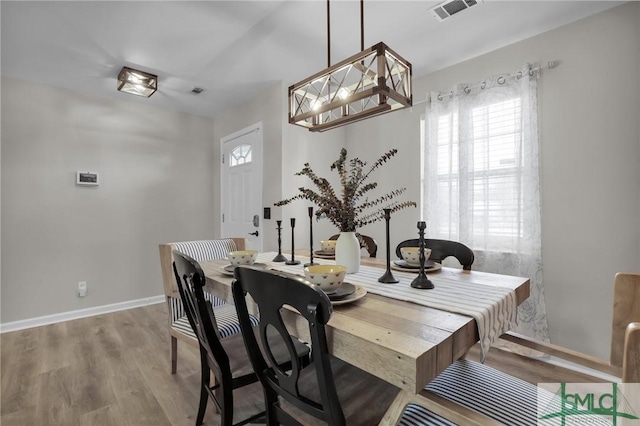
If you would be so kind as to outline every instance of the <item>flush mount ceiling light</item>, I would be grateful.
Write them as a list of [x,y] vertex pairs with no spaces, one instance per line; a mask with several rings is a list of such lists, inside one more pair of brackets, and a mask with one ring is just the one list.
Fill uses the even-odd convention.
[[150,97],[157,89],[157,76],[152,74],[126,67],[123,67],[118,76],[118,81],[117,90],[120,91],[144,97]]
[[361,35],[361,52],[346,59],[332,66],[330,58],[330,3],[327,1],[328,68],[289,87],[289,123],[305,127],[312,131],[323,131],[374,116],[412,105],[411,79],[412,65],[382,42],[364,50],[364,25],[363,0],[360,1]]

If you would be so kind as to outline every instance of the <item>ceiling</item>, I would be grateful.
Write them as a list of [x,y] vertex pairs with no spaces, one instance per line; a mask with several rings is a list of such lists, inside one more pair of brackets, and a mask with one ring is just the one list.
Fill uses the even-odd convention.
[[[3,1],[1,5],[1,71],[4,76],[70,89],[93,95],[142,103],[208,117],[215,117],[228,107],[237,105],[279,81],[288,86],[327,67],[327,39],[326,2],[321,0],[275,1]],[[623,2],[601,1],[485,1],[442,22],[432,17],[428,9],[439,2],[430,1],[368,0],[364,4],[365,48],[382,41],[413,64],[413,76],[420,76],[616,6]],[[331,4],[331,57],[333,64],[360,51],[359,1],[335,0]],[[159,90],[150,98],[141,98],[116,91],[116,76],[124,64],[159,76]],[[206,89],[199,96],[190,92],[196,86]]]

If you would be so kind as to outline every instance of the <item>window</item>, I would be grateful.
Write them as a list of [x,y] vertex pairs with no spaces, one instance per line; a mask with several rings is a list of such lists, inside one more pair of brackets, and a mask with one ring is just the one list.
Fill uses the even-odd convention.
[[230,167],[233,167],[252,162],[252,146],[245,144],[246,145],[241,145],[233,149],[230,154]]
[[[459,90],[456,95],[443,96],[433,95],[427,113],[424,137],[425,151],[425,194],[423,207],[428,223],[428,236],[461,241],[475,250],[487,250],[499,252],[512,252],[522,247],[527,236],[528,217],[526,213],[532,197],[538,197],[537,144],[537,129],[531,130],[538,111],[529,109],[528,94],[517,87],[511,88],[496,83],[496,87],[471,91]],[[539,207],[536,216],[539,221]],[[526,182],[531,178],[535,183]]]
[[459,85],[447,94],[430,93],[423,129],[423,212],[427,225],[427,237],[458,241],[470,247],[475,253],[474,270],[529,277],[531,281],[531,296],[520,309],[518,331],[542,339],[548,337],[542,278],[541,226],[538,131],[537,126],[537,72],[526,67],[514,75],[499,76],[471,86]]
[[503,75],[471,86],[459,85],[446,94],[430,93],[422,132],[423,180],[423,215],[427,221],[427,237],[458,241],[473,249],[475,257],[472,269],[531,278],[531,295],[519,309],[519,322],[516,331],[544,340],[548,338],[548,331],[542,279],[542,257],[537,108],[537,73],[527,67],[514,75]]
[[[468,231],[476,240],[487,234],[496,237],[523,238],[523,217],[520,213],[523,204],[522,179],[523,168],[522,141],[522,103],[520,97],[474,108],[470,112],[471,133],[468,141],[460,141],[459,132],[459,113],[444,114],[438,118],[437,165],[438,199],[445,201],[442,210],[448,212],[448,221],[438,221],[440,234],[459,234],[459,218],[452,214],[459,210],[460,198],[468,199],[472,203],[470,211],[472,216]],[[464,167],[460,167],[460,143],[466,146],[471,161]]]

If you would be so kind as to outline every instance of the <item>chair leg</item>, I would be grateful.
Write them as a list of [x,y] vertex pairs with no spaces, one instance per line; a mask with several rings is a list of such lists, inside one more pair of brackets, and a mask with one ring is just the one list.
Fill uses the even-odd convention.
[[177,368],[177,338],[173,336],[171,336],[170,349],[171,369],[171,373],[175,375]]
[[196,426],[202,425],[209,397],[208,390],[210,386],[210,370],[207,363],[206,356],[201,352],[201,390],[199,406],[198,412],[196,420]]
[[233,397],[231,385],[224,386],[223,384],[224,380],[220,380],[220,388],[222,395],[221,406],[221,426],[233,426]]

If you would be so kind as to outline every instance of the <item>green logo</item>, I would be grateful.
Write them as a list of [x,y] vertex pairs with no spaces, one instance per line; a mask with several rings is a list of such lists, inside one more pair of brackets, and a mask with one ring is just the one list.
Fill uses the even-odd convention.
[[[619,388],[618,383],[607,384],[588,384],[590,391],[584,391],[585,384],[580,384],[576,390],[568,391],[566,383],[561,383],[558,391],[550,397],[539,392],[539,408],[541,399],[547,401],[543,409],[538,414],[547,413],[539,416],[539,420],[552,420],[560,420],[560,425],[565,426],[568,420],[573,420],[577,424],[603,424],[617,426],[619,419],[639,420],[639,418],[633,408]],[[602,386],[608,387],[602,391]],[[593,391],[600,387],[599,391]]]

